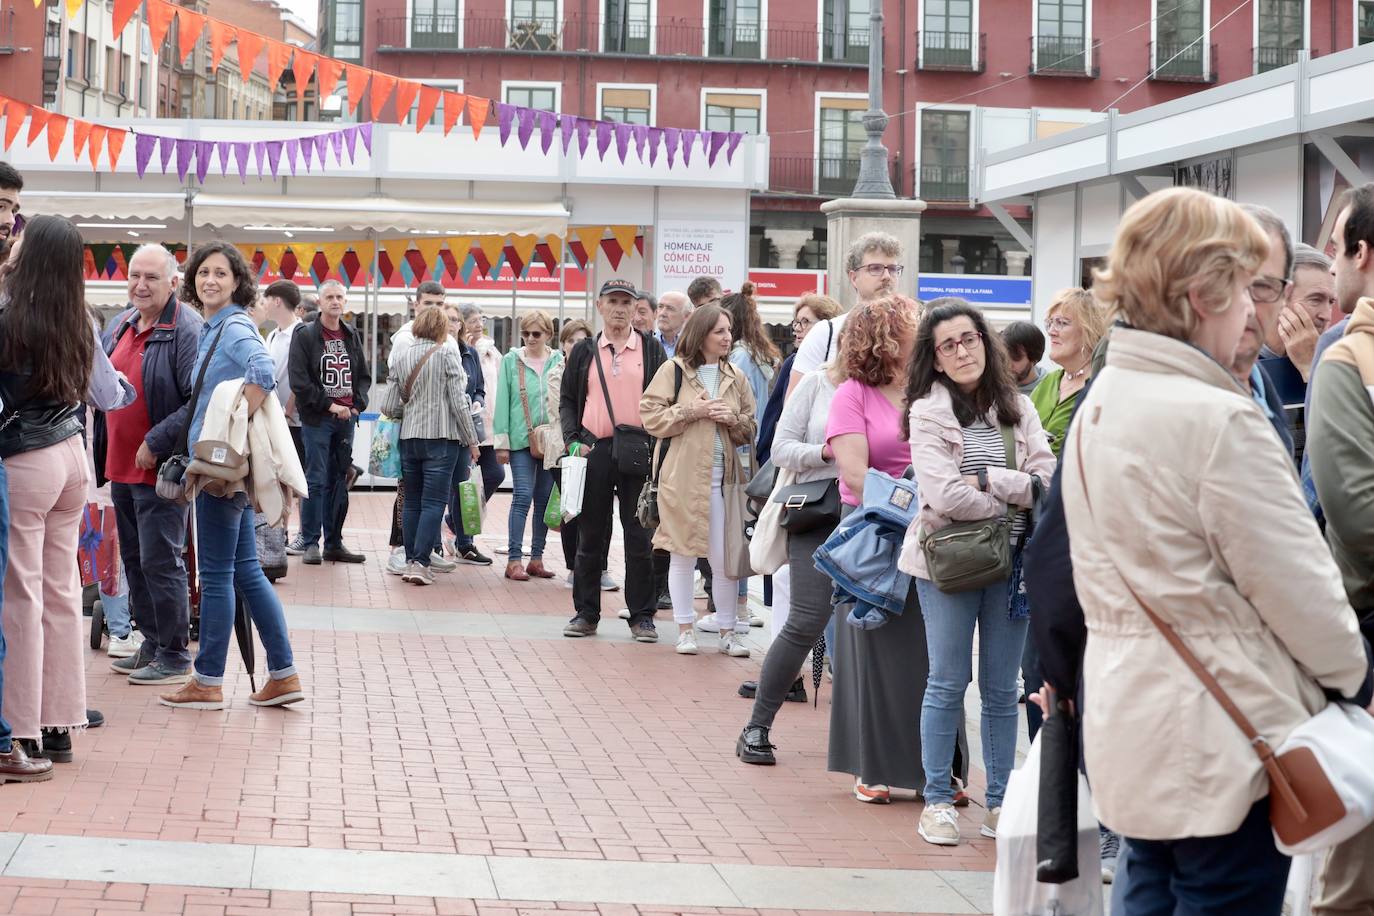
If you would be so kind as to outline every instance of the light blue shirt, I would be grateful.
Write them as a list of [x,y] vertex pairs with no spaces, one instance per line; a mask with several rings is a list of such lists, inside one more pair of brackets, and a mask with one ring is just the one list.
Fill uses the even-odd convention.
[[1252,397],[1265,415],[1271,422],[1276,418],[1268,403],[1264,376],[1257,362],[1252,368],[1250,375],[1250,384]]
[[193,414],[188,441],[192,445],[198,440],[206,409],[216,387],[222,382],[242,378],[246,384],[255,384],[270,392],[275,388],[275,365],[256,326],[242,306],[230,305],[222,309],[206,322],[202,332],[193,378],[198,377],[212,342],[223,326],[223,331],[209,364]]
[[760,423],[767,404],[770,383],[777,369],[771,366],[767,372],[754,359],[746,347],[737,343],[729,355],[729,361],[742,372],[749,384],[755,401],[755,420]]
[[654,330],[654,336],[663,347],[669,360],[675,356],[676,345],[681,335],[676,339],[670,343],[663,335],[660,330]]

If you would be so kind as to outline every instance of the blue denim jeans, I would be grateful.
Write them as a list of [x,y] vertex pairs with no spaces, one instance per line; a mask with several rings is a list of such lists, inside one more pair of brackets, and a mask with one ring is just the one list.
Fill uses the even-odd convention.
[[196,680],[207,687],[223,684],[226,660],[234,628],[236,591],[245,603],[266,652],[268,672],[273,679],[283,679],[296,673],[281,602],[262,571],[257,554],[254,513],[244,493],[227,499],[201,492],[196,501],[197,544],[201,587],[200,643],[194,666]]
[[527,517],[533,504],[534,512],[533,529],[529,559],[542,560],[548,530],[543,518],[553,485],[551,472],[543,468],[542,460],[536,460],[528,449],[511,450],[509,458],[513,482],[513,491],[508,523],[509,562],[517,562],[522,559],[523,539]]
[[352,460],[352,447],[356,421],[330,417],[315,426],[302,424],[301,432],[306,454],[306,472],[309,496],[301,504],[301,533],[306,545],[319,544],[322,535],[324,549],[342,548],[342,529],[348,510],[349,500],[345,477]]
[[455,439],[417,439],[400,439],[403,478],[408,484],[402,511],[402,529],[407,562],[417,562],[426,567],[430,565],[432,552],[439,539],[443,516],[452,487],[453,469],[460,446]]
[[1000,807],[1015,759],[1019,715],[1017,680],[1029,620],[1010,620],[1008,614],[1008,585],[1005,579],[978,590],[948,595],[926,579],[915,579],[926,627],[929,675],[921,712],[921,755],[926,777],[924,794],[927,803],[953,803],[951,772],[958,730],[964,716],[964,697],[972,676],[973,637],[976,624],[979,635],[979,689],[981,697],[981,734],[987,783],[987,808]]
[[[129,581],[129,596],[140,631],[156,652],[154,661],[166,668],[183,672],[190,665],[188,573],[183,558],[189,512],[186,507],[159,497],[152,485],[111,483],[111,491],[119,532],[121,553]],[[107,620],[112,616],[106,604]],[[112,621],[111,634],[117,632]]]
[[[111,638],[127,638],[132,631],[128,585],[121,580],[121,590],[116,594],[106,594],[102,585],[97,589],[102,607],[103,616]],[[120,579],[125,580],[127,575],[123,568],[123,561],[120,560]]]
[[459,485],[467,479],[473,467],[472,457],[468,447],[459,445],[455,460],[448,499],[448,528],[453,533],[457,548],[460,552],[474,545],[473,537],[464,532],[461,520],[461,509],[459,499]]
[[[2,462],[0,462],[0,581],[2,581],[7,570],[8,558],[9,511],[7,473]],[[12,749],[11,728],[6,720],[0,714],[0,753],[9,753]],[[0,629],[0,712],[3,712],[3,675],[6,646],[2,627]],[[0,588],[0,612],[3,608],[3,590]]]

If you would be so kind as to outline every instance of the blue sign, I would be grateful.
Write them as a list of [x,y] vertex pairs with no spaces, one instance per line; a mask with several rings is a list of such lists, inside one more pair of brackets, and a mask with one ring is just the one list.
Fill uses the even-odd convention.
[[918,295],[921,301],[926,302],[943,297],[958,297],[977,305],[1012,305],[1031,306],[1032,282],[1031,277],[986,276],[962,274],[923,274],[919,276]]

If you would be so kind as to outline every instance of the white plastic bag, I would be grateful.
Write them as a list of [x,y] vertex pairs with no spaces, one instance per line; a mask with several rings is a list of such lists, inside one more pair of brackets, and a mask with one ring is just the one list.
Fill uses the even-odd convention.
[[569,455],[560,459],[561,479],[560,495],[563,518],[566,523],[579,516],[582,510],[588,459],[579,455]]
[[1061,885],[1039,883],[1036,879],[1037,854],[1036,843],[1040,770],[1040,742],[1038,738],[1031,746],[1024,764],[1010,775],[997,831],[993,916],[1102,916],[1104,909],[1100,867],[1099,835],[1086,778],[1079,773],[1078,828],[1079,878]]
[[1325,855],[1317,854],[1293,856],[1285,897],[1285,915],[1290,916],[1311,916],[1313,902],[1317,894],[1317,882],[1319,870],[1325,859]]
[[780,528],[782,505],[771,498],[780,488],[793,485],[797,474],[789,469],[781,469],[777,475],[773,490],[754,526],[754,533],[749,546],[750,562],[756,574],[771,575],[788,562],[787,532]]

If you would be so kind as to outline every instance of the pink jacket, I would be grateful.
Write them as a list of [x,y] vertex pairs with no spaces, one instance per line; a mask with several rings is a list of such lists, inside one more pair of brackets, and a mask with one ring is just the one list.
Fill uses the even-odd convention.
[[[966,483],[960,470],[963,454],[963,431],[954,413],[951,395],[943,384],[935,384],[928,395],[910,405],[910,448],[922,509],[906,535],[898,564],[900,571],[923,579],[929,576],[918,534],[936,530],[955,522],[983,520],[1004,514],[1009,504],[1025,508],[1033,507],[1032,475],[1039,477],[1047,489],[1057,463],[1037,413],[1028,396],[1018,395],[1023,411],[1013,433],[1018,470],[993,467],[988,468],[989,492],[985,493]],[[994,415],[987,420],[994,427],[998,425]]]

